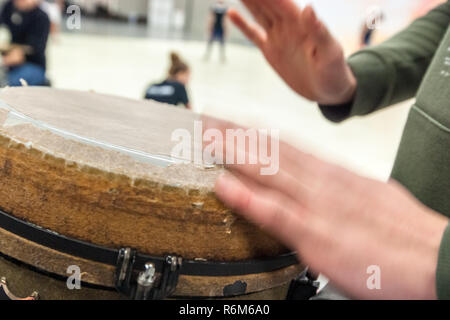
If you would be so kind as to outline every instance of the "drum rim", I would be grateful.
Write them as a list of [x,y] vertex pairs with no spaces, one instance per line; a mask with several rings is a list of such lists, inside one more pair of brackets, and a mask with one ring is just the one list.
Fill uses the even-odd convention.
[[[116,267],[120,250],[105,247],[68,237],[40,227],[36,225],[19,219],[7,213],[0,209],[0,228],[1,228],[25,239],[48,248],[83,259]],[[213,277],[240,276],[273,272],[288,267],[299,264],[296,253],[292,252],[269,259],[257,259],[223,262],[215,261],[193,260],[183,260],[183,266],[180,271],[180,275],[193,276]],[[150,262],[154,263],[157,270],[161,270],[165,262],[165,257],[158,257],[137,253],[135,265],[137,269],[143,270],[146,263]]]

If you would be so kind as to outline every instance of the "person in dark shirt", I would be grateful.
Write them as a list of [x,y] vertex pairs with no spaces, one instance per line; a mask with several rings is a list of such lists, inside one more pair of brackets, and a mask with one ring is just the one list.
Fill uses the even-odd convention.
[[221,45],[221,55],[222,61],[225,61],[225,49],[226,25],[226,17],[228,8],[223,0],[218,0],[211,8],[209,27],[209,38],[205,60],[209,60],[210,55],[213,43],[217,40]]
[[11,34],[11,47],[2,57],[2,66],[7,69],[7,81],[9,86],[21,86],[21,79],[26,81],[28,85],[35,86],[43,85],[47,82],[45,74],[46,72],[46,54],[45,54],[50,28],[50,22],[47,14],[39,8],[40,0],[13,0],[7,2],[0,11],[0,23],[7,26]]
[[169,70],[169,74],[167,79],[160,83],[151,85],[147,90],[144,98],[176,106],[182,105],[188,109],[191,109],[191,107],[186,89],[186,85],[188,84],[190,76],[190,67],[184,62],[181,59],[176,53],[171,53],[171,66]]

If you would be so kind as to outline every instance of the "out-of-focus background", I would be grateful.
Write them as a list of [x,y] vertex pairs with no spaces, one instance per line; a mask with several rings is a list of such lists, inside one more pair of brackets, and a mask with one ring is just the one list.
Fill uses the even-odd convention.
[[[226,48],[226,61],[220,60],[219,45],[215,45],[209,62],[204,60],[208,35],[207,29],[211,6],[216,1],[202,0],[74,0],[65,2],[60,25],[50,37],[47,51],[48,61],[48,75],[53,87],[95,91],[133,98],[141,100],[148,83],[165,79],[169,63],[168,54],[174,49],[189,63],[193,76],[187,87],[194,111],[224,118],[260,128],[279,128],[283,138],[295,145],[315,153],[326,159],[343,165],[359,173],[384,180],[388,179],[408,110],[409,102],[363,119],[353,119],[341,125],[334,125],[326,121],[320,114],[316,105],[294,94],[271,69],[256,48],[243,37],[240,32],[228,23],[229,31]],[[384,19],[373,35],[372,44],[376,44],[409,24],[413,18],[421,15],[440,1],[406,0],[313,0],[309,1],[297,1],[300,6],[311,3],[336,37],[341,40],[348,55],[360,48],[361,33],[369,14],[374,10],[382,11]],[[67,20],[71,16],[65,11],[73,3],[81,8],[80,28],[68,29]],[[229,0],[225,3],[246,12],[238,0]]]

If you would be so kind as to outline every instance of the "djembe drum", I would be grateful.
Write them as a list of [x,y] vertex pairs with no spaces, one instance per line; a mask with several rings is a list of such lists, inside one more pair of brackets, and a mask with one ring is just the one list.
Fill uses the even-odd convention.
[[[3,89],[0,94],[0,275],[0,295],[11,299],[37,292],[42,299],[162,299],[170,297],[207,298],[224,298],[231,297],[284,299],[290,282],[305,270],[293,254],[261,231],[235,215],[215,198],[213,191],[215,179],[225,169],[218,167],[203,167],[188,163],[181,163],[170,157],[172,147],[171,132],[182,127],[193,132],[193,122],[199,117],[191,112],[147,101],[136,101],[93,93],[27,87]],[[67,285],[78,272],[81,289]]]

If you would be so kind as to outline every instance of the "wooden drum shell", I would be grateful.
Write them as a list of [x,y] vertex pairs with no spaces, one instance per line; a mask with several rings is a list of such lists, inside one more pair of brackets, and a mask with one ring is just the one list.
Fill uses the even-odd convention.
[[[167,154],[169,148],[164,141],[169,141],[171,129],[184,126],[188,129],[200,117],[192,113],[158,104],[89,93],[43,88],[9,88],[0,91],[0,209],[16,218],[74,239],[113,249],[132,248],[143,254],[160,257],[170,254],[180,256],[184,259],[228,262],[276,257],[288,252],[285,247],[263,232],[235,214],[216,199],[213,189],[215,179],[223,172],[223,168],[206,169],[187,164],[162,167],[139,161],[125,153],[102,146],[130,143],[130,148],[146,154]],[[115,267],[82,259],[41,246],[4,230],[0,228],[0,276],[7,276],[13,290],[17,290],[17,295],[27,295],[29,290],[41,291],[43,299],[116,299],[121,297],[113,291]],[[284,299],[290,281],[304,270],[303,266],[295,265],[268,273],[228,277],[180,276],[175,296],[220,298],[224,296],[224,288],[240,280],[247,284],[246,299],[251,296]],[[80,266],[83,275],[82,281],[90,285],[99,286],[110,290],[84,288],[81,292],[67,290],[64,281],[53,279],[53,275],[67,277],[67,268],[72,265]],[[92,140],[97,125],[105,125],[97,130],[111,141],[101,140],[93,144],[67,136],[64,130],[81,134]],[[111,123],[122,126],[127,135],[117,137]],[[134,130],[136,126],[146,126],[142,119],[151,119],[149,130]],[[83,121],[71,121],[71,112],[87,122],[85,131]],[[158,143],[147,148],[145,134]],[[9,261],[5,257],[21,262],[22,266]],[[61,119],[54,115],[56,109],[62,114]],[[129,114],[132,108],[137,115]],[[104,115],[105,119],[95,118]]]

